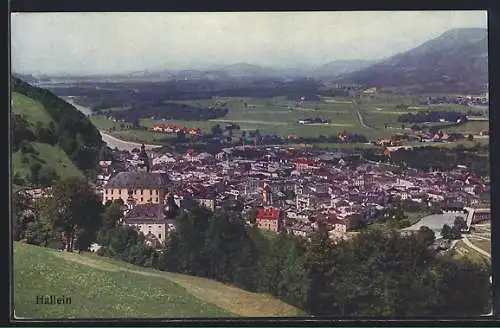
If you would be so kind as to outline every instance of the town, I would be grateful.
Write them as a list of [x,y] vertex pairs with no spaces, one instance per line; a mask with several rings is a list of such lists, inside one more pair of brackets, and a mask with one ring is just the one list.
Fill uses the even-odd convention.
[[53,13],[12,13],[12,72],[10,82],[10,155],[12,275],[12,317],[14,321],[121,318],[174,320],[198,318],[280,318],[295,319],[457,317],[492,316],[494,312],[491,212],[490,116],[487,12],[463,12],[317,12]]
[[[227,148],[214,155],[207,153],[195,153],[191,150],[184,154],[159,154],[153,151],[147,152],[143,145],[142,149],[115,151],[116,161],[100,161],[100,173],[95,184],[104,204],[121,199],[124,205],[125,224],[137,227],[147,238],[148,244],[161,246],[169,232],[175,229],[175,220],[166,220],[163,209],[171,196],[179,207],[191,199],[213,211],[230,206],[237,209],[246,217],[252,212],[259,228],[276,232],[284,230],[296,235],[307,237],[322,224],[326,225],[333,241],[348,238],[358,218],[367,223],[385,215],[400,201],[412,201],[428,212],[442,213],[450,209],[476,209],[487,209],[477,217],[468,216],[468,225],[489,220],[489,201],[480,196],[489,190],[489,182],[458,165],[456,169],[448,172],[424,172],[414,169],[407,169],[396,175],[385,163],[370,163],[362,158],[362,154],[335,153],[277,147],[270,148],[250,146]],[[34,197],[41,197],[40,191]]]

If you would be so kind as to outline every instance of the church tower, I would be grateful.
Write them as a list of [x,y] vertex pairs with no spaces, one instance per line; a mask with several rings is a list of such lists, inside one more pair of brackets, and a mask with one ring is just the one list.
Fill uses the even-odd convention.
[[139,154],[139,160],[143,162],[138,166],[138,170],[144,172],[150,172],[150,163],[149,158],[146,152],[144,143],[141,146],[141,150]]

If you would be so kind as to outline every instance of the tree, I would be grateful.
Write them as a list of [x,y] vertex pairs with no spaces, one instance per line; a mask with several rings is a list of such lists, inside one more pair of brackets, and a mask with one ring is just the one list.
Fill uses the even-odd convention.
[[475,137],[471,134],[470,133],[467,137],[468,142],[469,141],[472,141],[474,138]]
[[419,229],[418,234],[418,239],[424,243],[424,244],[429,246],[432,245],[435,241],[435,234],[431,229],[426,226],[423,226]]
[[247,214],[248,220],[252,226],[256,224],[257,214],[257,208],[253,207],[255,208],[250,209],[248,213]]
[[[41,211],[40,215],[45,221],[50,223],[52,229],[62,235],[65,241],[65,249],[72,252],[74,239],[78,229],[84,229],[88,235],[87,241],[95,240],[95,234],[101,225],[101,221],[102,205],[99,197],[88,183],[83,179],[76,177],[72,177],[59,181],[52,187],[52,195],[42,201]],[[80,245],[85,250],[89,245]]]
[[44,165],[40,170],[38,174],[38,180],[39,184],[43,187],[47,187],[51,185],[53,181],[57,180],[59,177],[54,168]]
[[27,194],[23,192],[12,193],[12,202],[13,236],[14,240],[18,241],[24,238],[24,235],[27,228],[28,223],[33,222],[35,218],[32,211],[33,209],[33,205],[31,200]]
[[452,233],[451,228],[448,224],[444,224],[441,230],[441,234],[443,238],[448,239],[452,239]]
[[459,216],[457,216],[454,221],[454,228],[455,226],[457,230],[461,232],[467,231],[467,225],[466,221],[463,217]]
[[13,179],[12,181],[14,185],[18,185],[21,186],[25,185],[25,180],[20,176],[19,172],[16,172],[13,177]]
[[261,133],[259,129],[256,129],[255,132],[255,140],[256,144],[260,144],[261,140],[262,142],[262,137]]
[[42,167],[42,166],[39,162],[35,162],[31,164],[29,168],[31,181],[34,184],[38,184],[39,182],[39,174]]
[[140,124],[139,119],[138,117],[134,115],[134,116],[131,117],[131,122],[133,130],[134,129],[138,129],[140,128]]
[[115,228],[123,217],[124,212],[123,209],[123,202],[120,198],[119,200],[115,200],[108,205],[107,206],[104,213],[102,217],[101,225],[97,234],[97,240],[99,244],[103,244],[107,237],[106,235],[110,232],[109,231]]
[[186,134],[184,130],[179,130],[176,134],[176,140],[178,143],[182,143],[186,142]]
[[20,146],[21,152],[24,154],[35,153],[35,150],[31,143],[25,140],[23,140],[22,142],[21,140]]
[[436,304],[433,307],[434,312],[452,316],[475,315],[490,312],[492,295],[491,285],[489,281],[491,268],[490,264],[476,263],[466,259],[453,259],[445,256],[433,265],[430,270],[437,276],[435,279],[443,283],[435,284],[438,296]]
[[42,246],[46,247],[48,245],[49,241],[53,235],[52,230],[46,223],[41,221],[36,220],[28,223],[26,229],[25,236],[27,243],[35,245]]
[[350,217],[349,216],[348,230],[351,231],[357,231],[365,227],[366,225],[365,221],[363,219],[360,215],[354,215]]
[[416,212],[420,212],[422,208],[421,204],[411,199],[406,199],[402,201],[402,206],[404,210],[405,211],[414,213]]
[[320,229],[311,236],[311,242],[307,250],[305,261],[305,265],[310,283],[308,286],[307,295],[306,310],[317,315],[325,315],[331,312],[331,304],[334,297],[330,289],[325,288],[325,281],[331,281],[332,271],[334,265],[335,251],[333,243],[329,238],[326,230]]
[[445,224],[442,229],[441,232],[442,237],[446,239],[457,239],[461,238],[461,233],[458,227],[456,226],[450,227],[449,225]]
[[47,143],[49,144],[53,144],[57,143],[56,127],[55,126],[53,122],[54,121],[51,121],[46,125],[39,121],[38,120],[35,126],[35,133],[39,142]]
[[219,124],[216,124],[211,127],[211,132],[213,136],[217,137],[222,135],[223,131]]

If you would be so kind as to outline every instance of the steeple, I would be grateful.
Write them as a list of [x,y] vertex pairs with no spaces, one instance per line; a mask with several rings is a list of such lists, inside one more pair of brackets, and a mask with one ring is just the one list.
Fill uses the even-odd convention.
[[138,156],[139,156],[139,159],[143,161],[143,165],[142,163],[141,168],[147,172],[150,172],[150,169],[149,158],[146,152],[144,144],[141,145],[141,150]]

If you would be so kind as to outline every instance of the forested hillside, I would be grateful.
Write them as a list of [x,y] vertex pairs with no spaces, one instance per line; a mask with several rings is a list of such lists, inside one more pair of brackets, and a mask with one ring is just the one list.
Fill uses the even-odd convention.
[[354,82],[365,85],[373,85],[379,87],[387,87],[402,88],[415,93],[424,92],[437,93],[459,92],[466,93],[478,93],[487,91],[488,75],[488,33],[486,29],[476,28],[451,30],[411,50],[398,54],[359,71],[338,78],[338,82]]
[[99,132],[86,117],[71,105],[47,90],[35,87],[13,76],[12,80],[12,99],[11,103],[12,111],[11,124],[14,179],[14,184],[18,185],[29,184],[36,186],[49,184],[55,179],[72,175],[79,175],[83,172],[90,173],[96,166],[103,143]]

